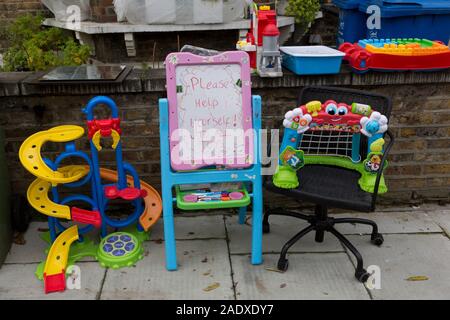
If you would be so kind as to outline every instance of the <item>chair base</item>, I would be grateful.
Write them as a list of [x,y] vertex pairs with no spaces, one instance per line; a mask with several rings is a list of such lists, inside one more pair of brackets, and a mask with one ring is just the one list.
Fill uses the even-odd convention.
[[346,237],[335,229],[333,225],[346,223],[355,224],[364,224],[372,227],[371,242],[380,247],[384,241],[383,235],[379,233],[377,224],[373,221],[367,219],[353,218],[335,218],[329,217],[327,207],[320,205],[316,205],[315,211],[315,215],[307,215],[282,209],[268,209],[264,215],[263,226],[263,233],[270,233],[269,217],[272,215],[288,216],[307,221],[310,225],[298,233],[283,246],[278,263],[278,269],[285,272],[288,268],[288,261],[286,257],[288,250],[298,241],[304,236],[310,232],[315,231],[315,241],[321,243],[324,239],[325,232],[329,232],[337,238],[355,257],[357,262],[355,274],[356,280],[365,283],[371,275],[363,268],[363,258],[359,252]]

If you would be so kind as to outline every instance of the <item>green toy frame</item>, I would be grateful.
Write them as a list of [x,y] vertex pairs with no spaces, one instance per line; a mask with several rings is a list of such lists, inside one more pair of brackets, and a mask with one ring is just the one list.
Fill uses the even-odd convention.
[[[367,158],[363,161],[354,162],[349,158],[342,156],[318,155],[307,155],[299,154],[301,162],[305,165],[325,165],[341,167],[359,172],[361,176],[358,182],[361,189],[366,192],[383,194],[388,191],[383,174],[382,173],[377,190],[377,175],[378,171],[371,171],[367,169],[367,164],[373,156],[377,155],[383,159],[383,153],[384,140],[382,134],[376,134],[369,138],[368,146],[369,145]],[[300,168],[292,168],[288,162],[283,162],[282,157],[280,156],[279,164],[273,178],[274,185],[280,188],[289,189],[293,189],[299,187],[299,182],[297,172]],[[292,129],[286,128],[284,134],[282,146],[280,150],[280,155],[283,155],[287,150],[292,150],[297,149],[301,141],[303,135]],[[377,169],[383,171],[388,165],[387,161],[382,161],[382,168]]]

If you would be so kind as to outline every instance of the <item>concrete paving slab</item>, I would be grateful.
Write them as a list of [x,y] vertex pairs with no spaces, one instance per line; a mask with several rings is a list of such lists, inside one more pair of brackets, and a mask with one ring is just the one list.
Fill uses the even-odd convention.
[[[450,238],[450,209],[442,209],[442,207],[440,208],[436,208],[433,210],[428,211],[428,213],[427,213],[435,223],[439,225],[449,238]],[[446,208],[448,207],[443,207]]]
[[[380,267],[381,271],[381,289],[377,290],[370,290],[374,299],[450,299],[450,240],[441,234],[397,234],[395,235],[385,235],[385,242],[382,247],[377,247],[369,243],[364,237],[358,236],[349,236],[349,240],[358,248],[363,256],[366,269],[369,265],[376,265]],[[429,280],[419,281],[407,281],[408,277],[425,276]]]
[[46,295],[44,292],[44,284],[36,278],[34,273],[38,264],[24,264],[4,265],[0,270],[0,299],[11,300],[21,299],[34,300],[91,300],[95,299],[100,290],[103,277],[106,270],[100,267],[98,263],[88,262],[84,262],[77,265],[81,268],[81,290],[69,290],[59,293],[54,293]]
[[[420,233],[443,232],[439,227],[427,213],[426,211],[420,210],[406,212],[402,211],[363,213],[353,213],[332,215],[336,218],[343,218],[348,217],[369,219],[374,221],[378,224],[379,232],[387,234],[392,233]],[[353,225],[351,224],[337,224],[336,229],[345,234],[369,234],[373,231],[370,226],[358,224]]]
[[145,242],[146,257],[131,269],[113,270],[108,270],[102,293],[100,299],[179,299],[186,300],[209,299],[234,299],[231,276],[231,271],[226,240],[197,240],[193,241],[177,241],[178,261],[180,266],[178,271],[170,272],[165,269],[164,243],[156,242]]
[[[291,217],[275,216],[270,217],[271,233],[263,235],[263,253],[279,253],[285,243],[302,229],[309,225],[305,222]],[[234,220],[238,218],[234,216],[226,216],[226,223],[228,234],[230,241],[230,252],[233,254],[242,254],[251,252],[251,217],[248,217],[247,223],[243,225],[239,225]],[[311,232],[294,245],[289,252],[342,252],[344,251],[338,240],[331,235],[325,235],[325,239],[323,243],[316,243],[314,240],[315,233]]]
[[[215,215],[213,216],[181,217],[175,217],[175,233],[176,239],[181,240],[204,239],[212,239],[217,238],[222,239],[226,239],[223,217],[222,215]],[[163,221],[162,217],[151,231],[151,240],[157,240],[164,239]],[[237,224],[237,217],[236,222]]]
[[48,230],[48,224],[45,222],[32,222],[24,236],[26,242],[24,245],[12,244],[10,251],[7,256],[5,263],[9,264],[12,263],[38,263],[45,259],[46,257],[45,251],[47,247],[47,243],[40,238],[40,235],[43,230]]
[[245,255],[232,255],[232,262],[237,295],[237,299],[268,300],[291,300],[298,299],[302,300],[317,299],[349,299],[368,300],[370,297],[363,285],[354,278],[354,268],[345,253],[307,253],[305,254],[292,254],[288,255],[289,263],[289,269],[284,273],[267,270],[275,268],[278,260],[278,255],[268,254],[264,256],[264,264],[260,266],[249,266],[249,257]]

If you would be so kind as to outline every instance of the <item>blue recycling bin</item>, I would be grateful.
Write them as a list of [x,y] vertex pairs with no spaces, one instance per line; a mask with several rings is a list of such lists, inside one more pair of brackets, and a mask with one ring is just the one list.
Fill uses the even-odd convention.
[[338,46],[345,42],[349,42],[354,43],[361,39],[365,39],[367,31],[366,22],[367,17],[366,13],[359,10],[359,6],[366,0],[333,0],[333,2],[339,9],[339,25],[337,41]]
[[365,13],[369,5],[376,5],[380,7],[381,17],[381,22],[380,29],[370,29],[365,24],[366,32],[364,37],[371,39],[396,38],[425,38],[431,40],[439,40],[447,44],[450,39],[450,0],[368,0],[360,2],[359,11]]

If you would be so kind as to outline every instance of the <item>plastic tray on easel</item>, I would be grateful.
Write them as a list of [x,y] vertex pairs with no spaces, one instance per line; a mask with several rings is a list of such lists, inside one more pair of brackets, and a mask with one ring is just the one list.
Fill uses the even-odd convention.
[[[232,199],[224,201],[220,200],[204,201],[195,201],[195,194],[198,193],[194,190],[182,191],[178,185],[176,188],[176,199],[178,208],[184,210],[192,210],[213,209],[230,208],[243,207],[248,206],[251,202],[251,198],[245,186],[238,190],[229,191],[230,194],[235,193],[240,193],[243,198],[237,199]],[[190,201],[186,201],[187,198],[191,198]]]

